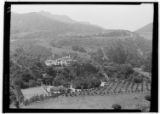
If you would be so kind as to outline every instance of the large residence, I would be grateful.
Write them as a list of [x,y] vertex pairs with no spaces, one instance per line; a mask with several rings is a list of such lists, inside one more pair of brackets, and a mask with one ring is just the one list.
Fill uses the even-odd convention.
[[68,56],[64,56],[66,57],[59,58],[55,60],[46,60],[45,63],[47,66],[53,66],[51,65],[60,66],[67,66],[71,63],[69,62],[76,61],[76,60],[71,59],[70,55]]

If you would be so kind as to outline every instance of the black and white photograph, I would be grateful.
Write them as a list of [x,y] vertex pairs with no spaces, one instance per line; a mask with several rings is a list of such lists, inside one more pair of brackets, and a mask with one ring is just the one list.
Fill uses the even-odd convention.
[[[151,92],[152,88],[152,68],[153,40],[154,36],[153,32],[154,20],[154,3],[142,3],[140,4],[12,4],[10,8],[9,49],[9,68],[8,81],[9,109],[18,110],[25,109],[80,109],[92,109],[120,111],[123,110],[138,110],[141,112],[150,112],[152,96]],[[155,74],[154,77],[159,78]]]

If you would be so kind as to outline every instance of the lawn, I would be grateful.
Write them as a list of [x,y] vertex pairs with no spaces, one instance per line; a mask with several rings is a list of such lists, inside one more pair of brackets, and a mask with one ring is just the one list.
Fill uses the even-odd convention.
[[128,93],[126,94],[122,93],[124,94],[114,95],[106,95],[102,96],[98,95],[94,96],[76,96],[72,97],[60,96],[56,98],[51,98],[47,100],[40,102],[34,103],[28,106],[24,106],[21,108],[26,108],[43,109],[112,109],[112,105],[115,104],[120,104],[122,107],[122,109],[136,109],[136,108],[138,105],[141,106],[149,105],[149,102],[144,99],[144,96],[148,94],[149,93]]
[[46,91],[40,86],[38,87],[34,87],[27,89],[22,89],[22,93],[23,93],[25,99],[29,99],[34,96],[37,95],[42,95],[40,94],[47,95]]

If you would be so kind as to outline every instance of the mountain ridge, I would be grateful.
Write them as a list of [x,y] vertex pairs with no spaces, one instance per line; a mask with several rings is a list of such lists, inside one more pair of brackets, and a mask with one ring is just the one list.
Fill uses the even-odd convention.
[[73,37],[87,37],[85,36],[92,37],[96,36],[105,37],[120,37],[124,38],[128,37],[133,38],[137,36],[138,35],[145,38],[146,39],[151,39],[152,37],[152,32],[151,27],[152,23],[148,24],[145,26],[133,32],[132,32],[128,30],[118,29],[106,29],[92,24],[80,22],[76,21],[65,15],[56,15],[49,13],[45,11],[40,11],[42,12],[33,12],[29,13],[19,14],[12,12],[11,15],[11,38],[51,38],[59,36],[62,37],[70,36]]
[[77,23],[72,23],[64,22],[64,20],[59,21],[50,17],[50,18],[46,16],[42,15],[38,13],[33,12],[31,13],[21,14],[11,13],[11,33],[27,32],[40,31],[49,31],[55,34],[75,33],[92,33],[104,31],[105,29],[102,28],[94,25],[89,25],[76,22]]
[[135,33],[137,33],[141,36],[145,38],[145,39],[152,40],[153,27],[153,23],[148,23],[150,24],[145,25],[142,27],[136,30]]

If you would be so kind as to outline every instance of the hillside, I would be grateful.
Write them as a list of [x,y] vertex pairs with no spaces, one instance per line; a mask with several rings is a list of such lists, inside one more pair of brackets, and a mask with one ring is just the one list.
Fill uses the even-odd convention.
[[145,38],[145,39],[152,40],[152,36],[153,30],[152,31],[153,27],[153,23],[150,23],[141,28],[135,31],[137,33],[141,36]]
[[47,37],[47,38],[64,34],[88,34],[92,33],[101,32],[105,30],[101,28],[100,27],[88,24],[76,23],[72,23],[67,21],[70,20],[70,21],[72,20],[68,17],[64,16],[52,16],[51,14],[37,13],[33,12],[33,13],[20,14],[12,13],[11,16],[11,38],[17,38],[21,37],[21,38],[25,37],[25,38],[29,36],[29,37],[36,38],[43,37],[41,38]]
[[40,11],[42,12],[38,12],[38,14],[42,15],[51,19],[55,20],[66,23],[76,23],[76,21],[71,19],[71,18],[65,15],[55,15],[54,13],[54,15],[50,13],[45,11]]
[[[115,109],[115,105],[122,106],[123,109],[139,109],[139,103],[146,104],[145,98],[146,100],[145,93],[150,94],[151,88],[151,75],[147,76],[146,75],[151,74],[152,64],[152,41],[147,39],[140,34],[145,32],[150,33],[150,27],[145,27],[136,32],[132,32],[128,30],[117,29],[115,30],[107,30],[97,26],[87,23],[74,21],[70,17],[62,15],[55,15],[45,12],[34,13],[20,14],[11,13],[11,17],[10,60],[10,105],[15,104],[15,99],[19,99],[18,105],[14,105],[18,108],[21,107],[21,103],[23,103],[22,108],[64,108],[75,108],[82,109],[86,108]],[[149,101],[145,107],[149,111]],[[46,62],[50,61],[51,65],[46,64]],[[14,89],[19,94],[14,94]],[[52,102],[47,102],[48,98]]]
[[[11,51],[14,51],[17,47],[21,46],[26,47],[24,46],[35,45],[32,52],[35,53],[41,53],[41,51],[36,51],[36,45],[39,46],[39,45],[48,49],[54,54],[72,53],[76,53],[83,58],[90,58],[94,52],[95,54],[99,48],[103,48],[106,55],[110,60],[115,59],[112,61],[117,60],[116,56],[120,59],[118,54],[122,51],[126,57],[126,61],[132,64],[136,63],[141,64],[138,60],[144,59],[151,52],[152,48],[152,44],[150,40],[146,40],[146,37],[141,36],[139,33],[150,33],[151,31],[150,24],[140,29],[135,32],[130,32],[132,31],[118,29],[116,30],[106,30],[94,25],[84,23],[73,20],[69,17],[64,15],[55,15],[45,12],[36,12],[38,13],[32,12],[34,13],[18,14],[12,13],[11,18]],[[85,52],[79,52],[71,49],[75,46],[79,46],[80,48],[84,48]],[[118,50],[119,46],[122,50]]]

